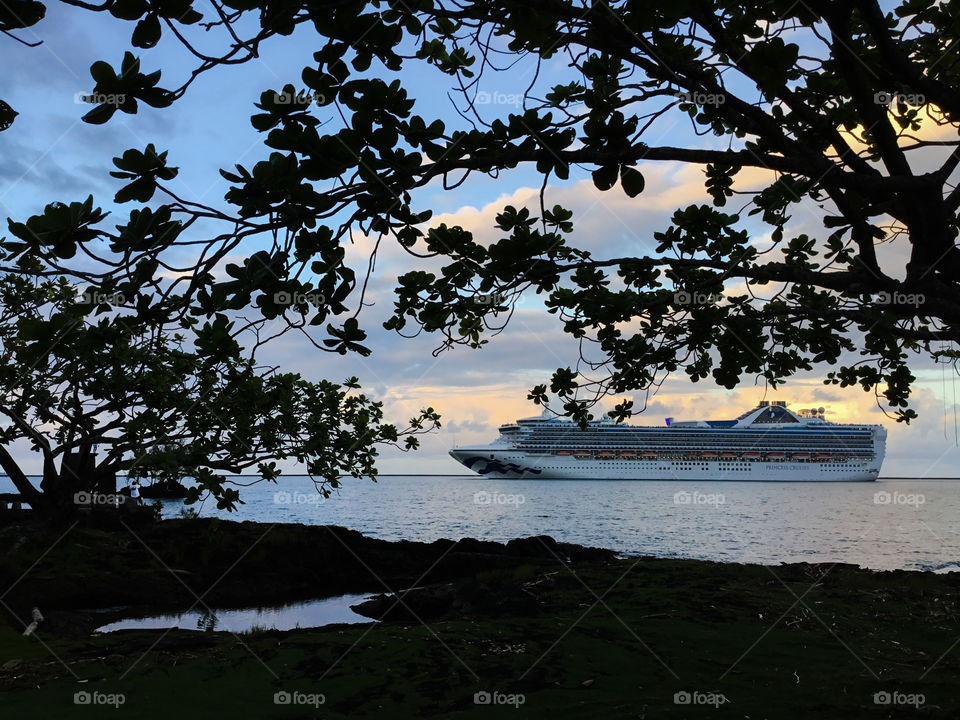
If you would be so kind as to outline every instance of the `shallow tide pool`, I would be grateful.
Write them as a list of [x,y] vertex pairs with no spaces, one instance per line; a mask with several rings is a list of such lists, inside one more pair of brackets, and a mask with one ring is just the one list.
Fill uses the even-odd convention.
[[195,608],[179,614],[164,614],[127,618],[98,627],[94,632],[112,632],[117,630],[178,628],[183,630],[245,632],[255,628],[285,630],[343,623],[361,623],[374,621],[355,612],[349,608],[369,598],[370,594],[349,594],[340,596],[270,607],[259,607],[240,609],[213,609]]

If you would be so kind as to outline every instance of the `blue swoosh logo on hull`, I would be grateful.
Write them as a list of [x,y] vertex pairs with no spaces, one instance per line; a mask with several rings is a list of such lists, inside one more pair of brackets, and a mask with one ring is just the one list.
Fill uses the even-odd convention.
[[[488,460],[481,456],[474,456],[461,461],[464,466],[482,475],[492,472],[499,472],[504,473],[511,472],[521,474],[528,473],[538,475],[542,473],[543,470],[520,466],[514,463],[504,463],[494,460]],[[484,463],[482,467],[473,467],[479,463]]]

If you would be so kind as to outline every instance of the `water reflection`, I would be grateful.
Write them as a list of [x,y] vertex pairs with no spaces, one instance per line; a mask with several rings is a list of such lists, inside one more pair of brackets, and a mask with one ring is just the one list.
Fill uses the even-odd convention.
[[169,613],[123,619],[97,628],[94,632],[107,632],[132,629],[162,629],[173,628],[188,629],[208,632],[213,631],[245,632],[270,629],[287,630],[296,628],[319,627],[332,624],[372,622],[367,618],[359,615],[349,608],[363,601],[370,596],[362,593],[339,596],[279,606],[238,609],[195,609],[182,613]]
[[196,626],[198,630],[207,631],[212,631],[216,628],[218,621],[217,615],[211,610],[204,609],[197,618]]

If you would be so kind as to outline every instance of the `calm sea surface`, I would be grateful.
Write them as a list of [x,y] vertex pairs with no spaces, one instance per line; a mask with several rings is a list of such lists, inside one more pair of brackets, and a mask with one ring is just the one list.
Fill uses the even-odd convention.
[[[624,554],[774,564],[785,562],[846,562],[877,569],[960,570],[960,480],[889,480],[872,483],[741,483],[735,482],[494,480],[470,476],[383,476],[376,482],[346,478],[343,488],[324,501],[307,477],[285,477],[278,484],[258,483],[240,490],[245,503],[236,514],[217,511],[212,500],[198,506],[202,516],[216,515],[237,520],[341,525],[381,539],[432,540],[469,537],[501,541],[543,533],[561,541],[611,548]],[[182,501],[166,501],[163,515],[176,518],[183,509]],[[0,477],[0,491],[9,491],[9,480]],[[236,484],[248,483],[254,478],[232,478]]]

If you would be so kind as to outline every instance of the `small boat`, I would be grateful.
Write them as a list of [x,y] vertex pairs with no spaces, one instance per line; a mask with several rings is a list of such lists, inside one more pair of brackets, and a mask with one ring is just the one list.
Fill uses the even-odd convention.
[[568,456],[573,454],[572,450],[568,450],[564,449],[565,450],[557,450],[556,453],[558,455]]
[[573,453],[574,457],[578,459],[585,459],[591,457],[592,453],[586,450],[578,450]]
[[619,454],[621,458],[628,459],[632,459],[636,458],[637,454],[635,451],[621,451]]
[[598,451],[596,456],[600,459],[613,459],[617,454],[613,451],[609,451],[603,450],[605,451]]
[[754,452],[750,451],[752,452],[747,452],[743,453],[743,457],[746,459],[757,459],[761,456],[759,452]]
[[793,458],[799,460],[805,460],[810,458],[810,453],[804,452],[798,452],[793,454]]
[[721,454],[721,458],[724,459],[734,459],[737,457],[737,453],[727,452]]
[[[182,499],[187,497],[187,488],[176,480],[170,479],[168,480],[154,480],[150,484],[142,485],[140,489],[140,496],[144,499]],[[122,495],[129,496],[130,492],[129,485],[117,491]]]
[[820,454],[816,454],[811,457],[815,460],[830,460],[831,458],[831,454],[821,453]]
[[785,453],[781,452],[768,452],[766,454],[769,459],[774,459],[779,460],[785,458]]

